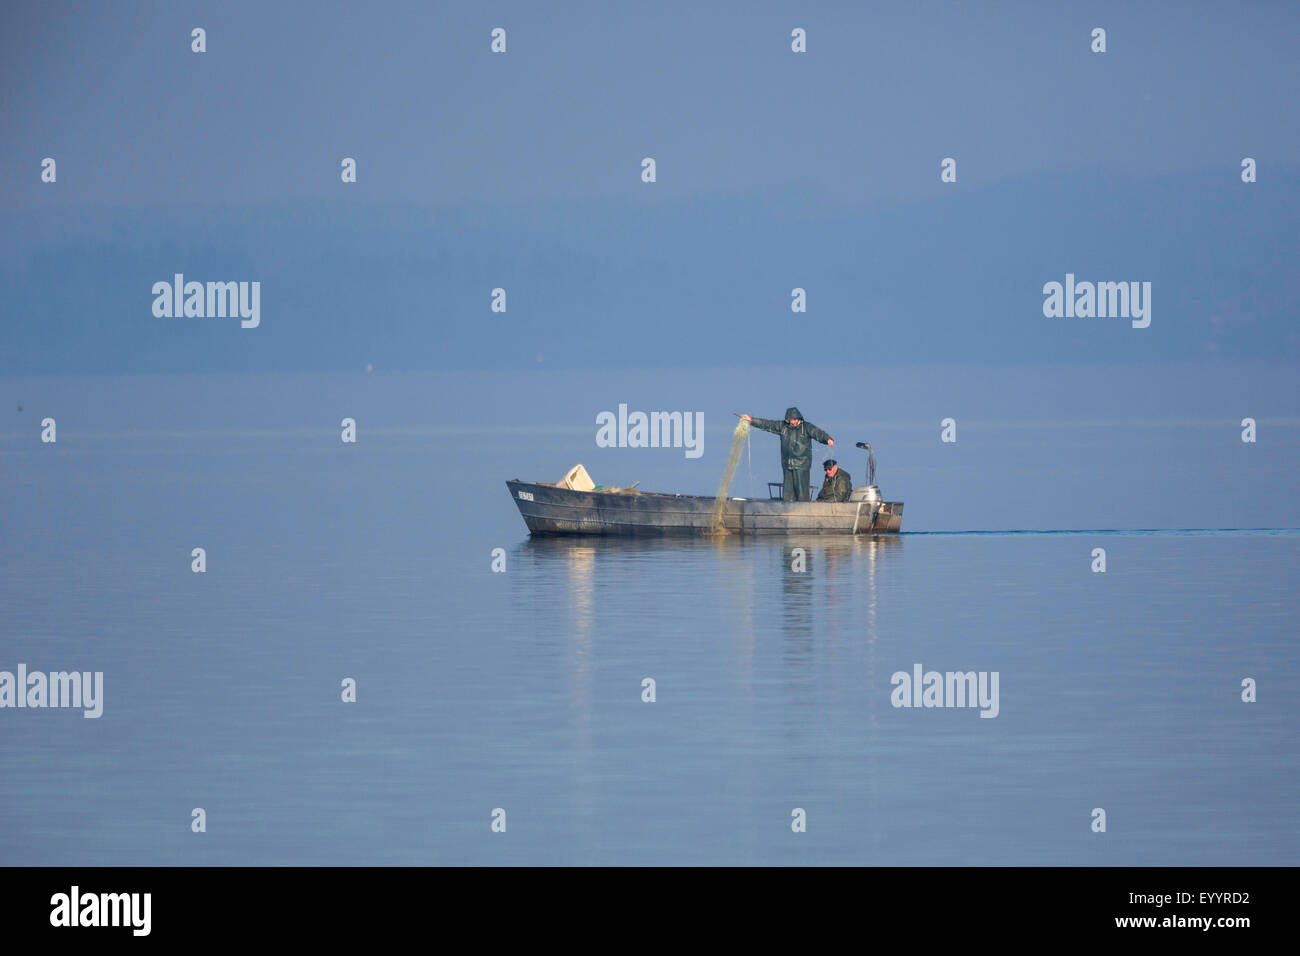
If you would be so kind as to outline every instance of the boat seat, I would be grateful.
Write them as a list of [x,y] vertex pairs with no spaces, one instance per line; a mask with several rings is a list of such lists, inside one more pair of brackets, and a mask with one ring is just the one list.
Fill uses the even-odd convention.
[[[783,482],[768,482],[769,496],[769,500],[783,500]],[[814,498],[820,486],[816,485],[811,485],[809,490],[810,492],[810,501]]]

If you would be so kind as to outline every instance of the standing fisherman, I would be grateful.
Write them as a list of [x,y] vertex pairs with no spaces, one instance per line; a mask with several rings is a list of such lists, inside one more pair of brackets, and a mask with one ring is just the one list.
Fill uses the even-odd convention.
[[811,423],[804,420],[798,407],[789,407],[786,412],[784,421],[755,418],[747,414],[738,416],[759,429],[778,434],[781,438],[781,456],[784,475],[783,501],[808,501],[810,497],[811,444],[813,440],[830,446],[834,446],[834,440],[824,431]]

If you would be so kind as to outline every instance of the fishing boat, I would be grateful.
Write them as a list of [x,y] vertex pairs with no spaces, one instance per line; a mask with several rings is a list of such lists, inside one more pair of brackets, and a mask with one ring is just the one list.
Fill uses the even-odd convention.
[[572,487],[571,474],[558,483],[507,480],[506,484],[531,535],[702,535],[724,533],[746,535],[771,534],[888,534],[900,532],[903,502],[883,501],[874,482],[874,456],[866,443],[857,443],[869,453],[869,485],[855,488],[849,502],[797,502],[781,500],[779,483],[769,483],[769,499],[726,498],[717,517],[717,497],[643,492],[634,489],[612,489]]

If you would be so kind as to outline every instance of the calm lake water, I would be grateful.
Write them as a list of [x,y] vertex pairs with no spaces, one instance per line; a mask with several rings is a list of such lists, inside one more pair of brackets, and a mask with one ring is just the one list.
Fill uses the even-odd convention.
[[[921,434],[873,430],[886,497],[905,499],[904,535],[887,539],[666,540],[529,539],[503,484],[510,476],[553,480],[581,459],[599,481],[708,494],[721,471],[731,427],[719,397],[704,458],[689,463],[678,450],[594,450],[591,427],[513,427],[504,413],[478,426],[468,407],[412,411],[406,384],[366,406],[355,447],[338,441],[344,399],[310,422],[286,386],[278,381],[260,396],[237,384],[117,383],[23,382],[27,406],[0,446],[0,669],[104,671],[104,716],[92,721],[71,710],[0,710],[0,863],[73,864],[1296,864],[1300,838],[1295,622],[1300,534],[1285,530],[1176,531],[1182,529],[1295,527],[1293,425],[1244,478],[1233,426],[1214,455],[1218,424],[1172,428],[1131,422],[1109,443],[1102,423],[973,429],[958,444],[968,459],[938,465],[937,417]],[[998,672],[998,716],[986,720],[973,708],[894,708],[891,674],[923,670]],[[775,465],[775,441],[756,438],[733,494],[757,494]],[[59,405],[57,444],[35,441],[40,416]],[[190,572],[192,548],[206,548],[207,572]],[[1242,703],[1242,679],[1258,681],[1258,702]],[[190,832],[193,808],[206,810],[207,833]],[[340,701],[342,679],[356,680],[357,702]],[[1106,833],[1091,832],[1093,808],[1106,809]],[[1093,549],[1106,549],[1107,573],[1092,573]],[[493,809],[506,810],[507,832],[490,831]],[[806,811],[806,833],[791,832],[793,809]],[[506,572],[492,573],[492,549],[503,548]],[[643,679],[655,680],[656,702],[642,702]],[[806,572],[791,571],[795,548],[805,549]],[[832,420],[847,446],[860,433]],[[1066,467],[1083,447],[1088,467]]]

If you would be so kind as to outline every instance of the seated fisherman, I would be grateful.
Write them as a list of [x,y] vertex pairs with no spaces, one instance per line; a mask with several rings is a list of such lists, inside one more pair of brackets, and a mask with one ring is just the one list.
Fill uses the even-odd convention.
[[828,459],[824,462],[825,480],[816,500],[828,502],[846,502],[850,499],[852,490],[851,479],[848,473],[838,467],[838,463],[833,459]]

